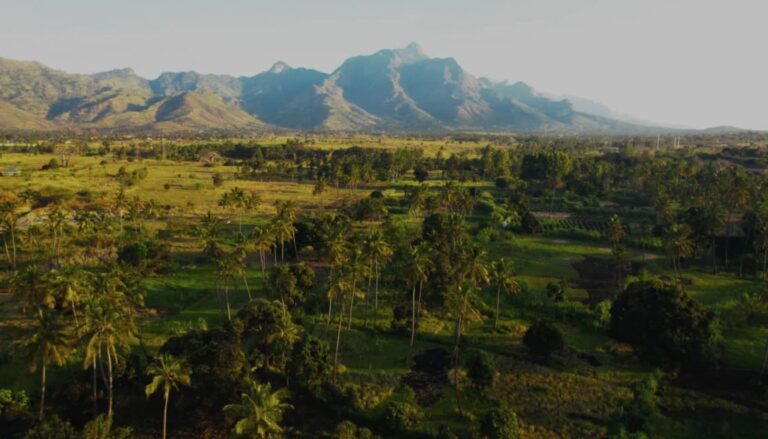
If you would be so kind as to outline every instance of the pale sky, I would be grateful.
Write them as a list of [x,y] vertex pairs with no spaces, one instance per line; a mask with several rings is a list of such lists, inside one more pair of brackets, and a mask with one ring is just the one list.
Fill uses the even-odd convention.
[[700,128],[722,125],[768,130],[768,0],[282,0],[0,0],[0,57],[38,61],[66,72],[90,73],[128,66],[150,79],[165,71],[195,70],[199,72],[252,75],[267,69],[277,60],[330,73],[347,57],[418,42],[431,57],[454,57],[469,73],[498,80],[522,80],[548,93],[582,96],[641,119]]

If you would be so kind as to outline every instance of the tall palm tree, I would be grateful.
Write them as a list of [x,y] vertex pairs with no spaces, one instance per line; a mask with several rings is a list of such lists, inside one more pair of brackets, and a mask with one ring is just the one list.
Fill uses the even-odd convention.
[[282,246],[281,251],[281,261],[284,257],[284,244],[285,240],[291,241],[293,245],[296,260],[298,261],[298,253],[296,241],[296,229],[294,225],[297,218],[297,210],[294,202],[290,201],[276,201],[275,204],[276,212],[276,216],[274,220],[277,233],[281,239],[280,240]]
[[68,218],[67,213],[57,206],[56,206],[46,215],[46,226],[52,235],[52,249],[56,258],[56,263],[60,264],[61,246],[61,241],[63,240],[64,230]]
[[226,307],[226,311],[228,320],[231,321],[231,310],[229,298],[229,290],[233,280],[238,274],[237,259],[232,255],[223,255],[216,260],[216,272],[219,288],[223,288],[224,292]]
[[666,245],[666,252],[672,263],[675,276],[675,283],[679,283],[680,269],[680,259],[691,255],[693,250],[694,245],[691,236],[691,231],[689,226],[685,224],[673,224],[665,237]]
[[366,241],[365,249],[367,253],[372,266],[371,270],[374,281],[374,319],[377,318],[380,272],[380,268],[390,260],[394,252],[391,246],[385,238],[380,229],[374,229],[368,237]]
[[496,306],[494,320],[494,329],[496,326],[497,328],[500,310],[500,295],[502,291],[508,294],[518,293],[520,290],[520,284],[516,281],[514,267],[512,261],[505,258],[501,258],[492,265],[491,279],[497,288],[496,295]]
[[[324,238],[325,244],[330,265],[330,272],[329,279],[333,279],[335,271],[349,260],[350,256],[350,243],[348,237],[348,226],[343,223],[334,223],[328,233]],[[326,328],[331,324],[333,299],[336,295],[329,292],[329,301],[328,316]]]
[[266,254],[273,246],[275,241],[274,236],[271,232],[270,228],[262,226],[258,226],[253,229],[251,235],[250,242],[254,250],[258,252],[260,257],[261,270],[262,274],[262,289],[264,289],[266,284]]
[[84,368],[93,367],[94,377],[94,408],[96,404],[97,398],[96,373],[97,362],[103,362],[106,356],[108,376],[108,406],[107,417],[111,419],[113,411],[113,366],[119,364],[121,351],[127,350],[134,337],[136,330],[135,322],[132,314],[124,313],[124,308],[117,303],[113,296],[103,295],[94,298],[89,301],[85,309],[85,319],[82,334],[84,345]]
[[42,422],[44,416],[44,411],[46,391],[47,367],[51,364],[62,366],[69,355],[71,343],[70,337],[66,329],[67,325],[52,311],[48,310],[44,311],[40,310],[28,337],[23,343],[23,347],[27,350],[30,361],[29,366],[31,372],[35,372],[39,367],[41,371],[41,394],[39,414],[39,418]]
[[[338,366],[338,358],[341,339],[341,332],[343,324],[343,318],[347,301],[351,301],[353,296],[361,294],[356,288],[354,278],[356,274],[352,268],[347,266],[343,266],[335,270],[329,281],[329,289],[328,293],[329,297],[336,296],[338,303],[338,321],[335,348],[333,368],[333,379],[335,383]],[[326,327],[328,329],[330,318]]]
[[[411,336],[408,357],[409,361],[411,357],[415,338],[416,327],[417,307],[420,308],[421,298],[421,292],[423,285],[428,279],[429,271],[432,265],[429,257],[428,248],[425,244],[417,245],[411,247],[408,254],[406,264],[406,277],[411,285],[411,296],[412,300],[411,307],[411,312],[412,316],[411,323]],[[419,293],[417,306],[417,285]]]
[[234,428],[234,433],[239,437],[254,439],[266,439],[280,437],[284,429],[280,425],[284,411],[293,407],[283,401],[289,396],[285,388],[273,392],[270,384],[261,384],[253,380],[249,380],[247,392],[241,394],[240,403],[227,404],[223,409],[227,416],[238,419]]
[[46,276],[48,285],[56,298],[57,302],[65,306],[69,306],[73,316],[76,329],[79,331],[80,325],[77,309],[81,302],[83,297],[87,295],[89,288],[89,283],[86,281],[84,271],[79,267],[72,265],[67,265],[51,271]]
[[220,219],[215,215],[209,211],[205,215],[201,216],[199,223],[195,228],[195,233],[201,240],[203,244],[203,254],[212,259],[214,259],[220,256],[222,252],[219,233]]
[[[470,282],[466,282],[449,291],[445,299],[445,304],[448,314],[454,318],[454,347],[453,351],[454,363],[454,368],[458,369],[460,362],[460,344],[461,338],[464,328],[468,323],[481,320],[482,316],[477,307],[477,304],[480,300],[478,293],[478,289]],[[457,407],[460,413],[462,412],[460,401],[460,391],[458,381],[458,377],[454,379]]]
[[147,399],[158,390],[162,385],[163,390],[164,404],[162,426],[162,438],[165,439],[167,435],[167,416],[169,399],[171,390],[178,390],[180,385],[189,387],[191,384],[191,371],[184,361],[164,352],[159,358],[157,362],[149,365],[146,372],[148,375],[152,376],[152,381],[144,388]]
[[12,267],[12,268],[16,269],[17,252],[16,237],[18,226],[18,218],[15,211],[16,211],[17,206],[14,202],[7,201],[0,204],[0,232],[2,232],[4,248],[8,260]]
[[38,265],[29,265],[13,273],[10,282],[10,290],[14,297],[16,302],[20,305],[22,312],[28,312],[36,310],[53,309],[56,304],[56,298],[46,283],[45,275]]

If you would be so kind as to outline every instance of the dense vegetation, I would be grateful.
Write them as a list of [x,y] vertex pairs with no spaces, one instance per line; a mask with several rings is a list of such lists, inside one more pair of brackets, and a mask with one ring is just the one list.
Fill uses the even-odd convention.
[[684,137],[685,148],[667,149],[658,138],[498,137],[345,138],[231,139],[22,138],[9,135],[0,155],[0,232],[2,256],[0,263],[0,429],[6,437],[32,438],[229,437],[436,437],[440,438],[591,437],[758,437],[766,428],[765,344],[768,339],[768,141],[758,135]]

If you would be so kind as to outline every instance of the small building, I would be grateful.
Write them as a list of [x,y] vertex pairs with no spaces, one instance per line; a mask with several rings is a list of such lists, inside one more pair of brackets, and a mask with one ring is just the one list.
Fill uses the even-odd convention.
[[0,176],[17,176],[21,174],[21,172],[18,168],[12,167],[7,167],[0,171]]

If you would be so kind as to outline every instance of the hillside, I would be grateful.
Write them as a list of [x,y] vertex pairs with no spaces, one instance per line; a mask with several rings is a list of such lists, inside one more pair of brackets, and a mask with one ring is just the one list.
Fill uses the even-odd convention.
[[547,131],[570,132],[645,132],[653,129],[613,118],[577,111],[569,100],[549,98],[525,83],[495,82],[469,74],[454,58],[431,58],[415,43],[404,48],[381,50],[373,54],[349,58],[330,74],[303,68],[293,68],[280,61],[265,72],[246,77],[190,72],[165,72],[152,81],[142,78],[128,68],[89,75],[63,73],[38,63],[0,59],[0,98],[6,102],[0,121],[5,128],[44,129],[55,127],[99,129],[196,130],[223,129],[263,129],[267,127],[319,131]]

